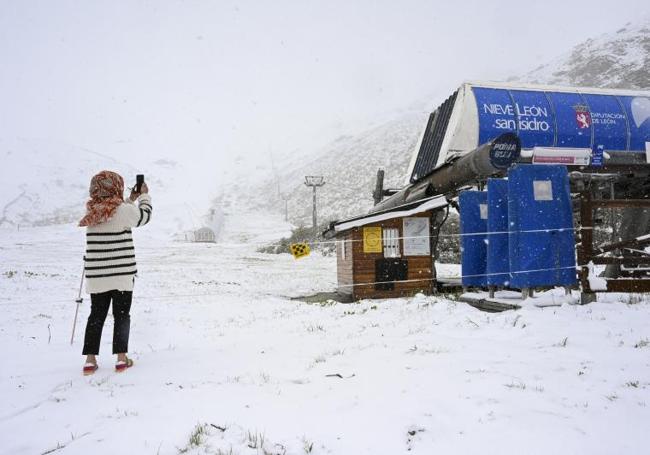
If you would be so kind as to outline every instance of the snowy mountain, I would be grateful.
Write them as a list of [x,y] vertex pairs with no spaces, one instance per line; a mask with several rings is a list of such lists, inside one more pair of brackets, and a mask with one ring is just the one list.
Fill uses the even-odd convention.
[[571,51],[548,63],[540,66],[527,74],[514,80],[525,82],[564,85],[572,85],[609,88],[650,89],[650,22],[645,22],[638,24],[628,24],[613,33],[607,33],[586,41],[574,47]]
[[[117,160],[111,157],[83,147],[44,139],[0,138],[0,156],[3,162],[0,183],[0,228],[19,228],[23,226],[37,226],[78,222],[84,211],[84,204],[88,197],[88,186],[91,176],[104,169],[113,170],[124,177],[126,187],[135,184],[135,174],[143,172],[134,166]],[[161,159],[146,165],[146,179],[151,189],[155,207],[154,211],[157,218],[166,221],[155,227],[171,234],[205,224],[203,210],[196,208],[209,205],[208,198],[215,196],[205,195],[205,202],[198,201],[196,194],[189,201],[186,195],[186,181],[182,176],[187,173],[182,165],[173,161]]]
[[0,225],[43,225],[73,222],[78,219],[83,212],[83,203],[87,198],[89,177],[98,171],[106,168],[115,170],[122,175],[136,175],[136,170],[127,164],[118,162],[110,157],[73,145],[53,143],[45,140],[17,138],[11,140],[3,137],[0,141],[0,154],[3,164],[3,174],[0,180],[0,193],[2,197],[0,204]]
[[304,185],[306,175],[323,175],[326,184],[317,190],[319,224],[329,220],[338,219],[366,212],[373,205],[372,194],[374,189],[377,169],[382,168],[386,170],[385,188],[394,188],[402,185],[405,172],[420,133],[421,128],[428,115],[426,111],[416,111],[403,114],[394,119],[352,136],[341,136],[319,151],[316,159],[301,165],[286,173],[278,173],[277,177],[266,184],[261,193],[269,195],[273,205],[284,210],[283,196],[288,199],[288,211],[290,220],[296,224],[311,225],[312,201],[312,189]]

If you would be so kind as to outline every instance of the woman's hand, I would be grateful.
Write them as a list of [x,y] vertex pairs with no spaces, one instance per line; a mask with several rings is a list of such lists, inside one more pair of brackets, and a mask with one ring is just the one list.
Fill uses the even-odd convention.
[[142,183],[140,194],[135,191],[135,187],[131,189],[131,193],[129,198],[131,201],[135,201],[142,194],[147,194],[148,192],[148,187],[146,183]]

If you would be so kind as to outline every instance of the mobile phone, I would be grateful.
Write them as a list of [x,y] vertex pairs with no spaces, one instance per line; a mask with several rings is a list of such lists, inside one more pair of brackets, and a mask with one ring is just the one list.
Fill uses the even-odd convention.
[[142,174],[137,174],[136,177],[136,187],[135,189],[136,193],[140,193],[141,191],[142,184],[144,183],[144,175]]

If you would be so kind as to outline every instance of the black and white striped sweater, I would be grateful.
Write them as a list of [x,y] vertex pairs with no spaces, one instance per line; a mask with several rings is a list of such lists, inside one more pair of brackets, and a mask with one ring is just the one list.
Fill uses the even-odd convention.
[[85,259],[86,291],[90,293],[100,293],[112,290],[127,291],[133,291],[134,277],[137,272],[135,254],[131,228],[143,226],[150,222],[152,210],[151,199],[148,194],[141,194],[137,201],[138,206],[128,201],[118,207],[109,221],[96,226],[88,226],[86,234],[86,241],[87,245]]

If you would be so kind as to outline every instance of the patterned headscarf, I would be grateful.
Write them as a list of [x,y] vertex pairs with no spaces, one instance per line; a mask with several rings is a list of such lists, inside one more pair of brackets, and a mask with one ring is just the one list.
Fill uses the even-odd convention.
[[89,190],[90,198],[86,204],[86,214],[79,223],[79,226],[93,226],[104,223],[112,217],[118,206],[124,202],[123,196],[124,188],[124,180],[119,174],[109,171],[102,171],[93,177],[91,181]]

